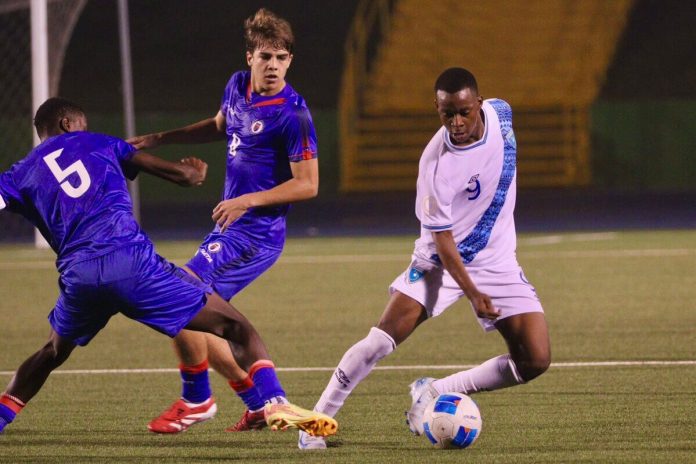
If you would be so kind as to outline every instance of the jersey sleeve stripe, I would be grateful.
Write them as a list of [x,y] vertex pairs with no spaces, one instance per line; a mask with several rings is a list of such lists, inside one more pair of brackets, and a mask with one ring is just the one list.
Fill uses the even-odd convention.
[[317,154],[316,151],[312,150],[308,147],[300,153],[288,156],[291,162],[297,162],[317,158]]
[[427,225],[423,224],[423,228],[427,229],[428,230],[434,230],[434,231],[451,229],[453,226],[453,224],[437,226]]
[[7,205],[6,204],[1,194],[0,196],[0,210],[1,210],[5,209]]

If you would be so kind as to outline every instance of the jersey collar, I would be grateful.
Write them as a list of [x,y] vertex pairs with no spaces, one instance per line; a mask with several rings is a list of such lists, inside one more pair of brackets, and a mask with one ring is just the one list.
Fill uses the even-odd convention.
[[446,146],[450,151],[462,153],[476,148],[481,146],[485,144],[487,140],[488,135],[489,123],[489,118],[487,117],[486,106],[487,104],[484,102],[482,106],[484,129],[484,133],[480,140],[470,145],[464,146],[460,146],[453,144],[449,136],[449,133],[443,125],[443,139]]

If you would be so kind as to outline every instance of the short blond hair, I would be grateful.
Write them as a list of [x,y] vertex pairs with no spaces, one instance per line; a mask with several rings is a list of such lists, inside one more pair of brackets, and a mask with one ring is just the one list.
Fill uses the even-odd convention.
[[253,16],[246,19],[244,25],[244,36],[246,44],[246,50],[252,53],[257,49],[263,46],[269,45],[279,49],[284,49],[291,53],[293,52],[294,42],[294,36],[289,22],[265,8],[261,8]]

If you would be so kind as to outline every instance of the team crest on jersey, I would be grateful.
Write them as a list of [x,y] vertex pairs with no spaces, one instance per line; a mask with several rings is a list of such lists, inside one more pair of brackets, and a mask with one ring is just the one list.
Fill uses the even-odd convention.
[[425,273],[421,270],[417,268],[412,266],[409,270],[408,275],[408,283],[412,284],[416,282],[422,278],[424,274]]
[[222,247],[222,246],[220,242],[213,242],[208,245],[207,248],[210,253],[216,253],[220,251]]
[[264,125],[261,120],[257,120],[252,123],[251,127],[251,131],[253,134],[257,134],[264,130]]

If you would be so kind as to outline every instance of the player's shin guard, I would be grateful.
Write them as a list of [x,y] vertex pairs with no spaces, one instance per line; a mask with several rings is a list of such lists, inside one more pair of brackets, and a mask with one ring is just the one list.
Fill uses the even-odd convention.
[[378,362],[393,351],[396,345],[391,335],[373,326],[367,337],[355,344],[345,353],[323,393],[316,405],[315,410],[333,417],[343,405],[346,399],[352,391],[371,371]]
[[257,411],[262,409],[264,405],[264,401],[261,398],[257,390],[251,377],[249,374],[246,378],[239,382],[231,381],[230,379],[229,384],[235,391],[238,396],[242,399],[248,410],[253,411]]
[[269,360],[258,360],[249,368],[249,375],[257,392],[259,398],[262,402],[266,402],[278,397],[285,398],[285,392],[277,377],[274,364]]
[[208,369],[209,367],[207,359],[197,365],[191,366],[180,365],[179,367],[182,380],[182,399],[189,403],[200,403],[204,402],[210,398],[212,393],[209,380]]
[[6,394],[2,394],[0,397],[0,433],[10,423],[11,423],[25,405],[25,403],[13,396]]
[[517,371],[517,369],[509,354],[505,354],[491,359],[471,369],[459,372],[444,378],[434,381],[432,385],[438,392],[458,392],[468,394],[475,393],[481,391],[491,391],[524,383],[524,381]]

